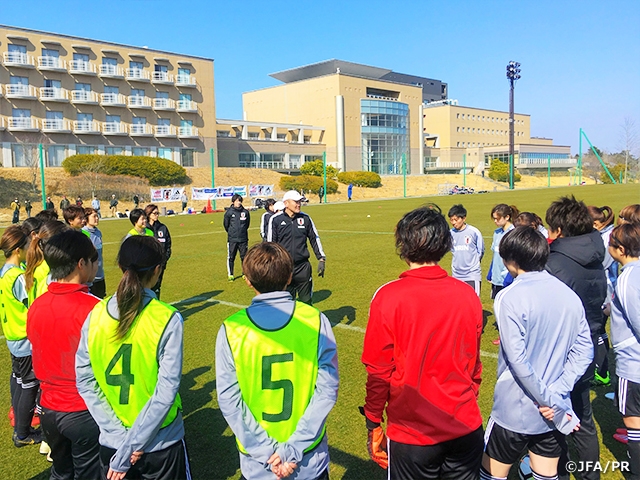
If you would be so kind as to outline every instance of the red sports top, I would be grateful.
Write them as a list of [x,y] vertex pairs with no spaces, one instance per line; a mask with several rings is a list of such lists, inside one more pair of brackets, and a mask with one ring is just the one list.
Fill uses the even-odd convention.
[[76,386],[75,357],[81,334],[82,327],[89,313],[101,299],[89,294],[87,285],[57,283],[53,282],[48,286],[48,291],[36,299],[28,311],[27,324],[27,336],[32,345],[32,357],[34,372],[40,382],[41,392],[41,405],[49,409],[64,412],[71,412],[87,410],[86,404],[79,394]]
[[372,421],[381,423],[386,404],[388,437],[395,442],[416,445],[432,445],[464,436],[476,430],[482,423],[477,397],[481,380],[480,342],[483,324],[482,306],[474,290],[464,282],[451,278],[440,266],[428,266],[402,272],[399,279],[382,286],[374,295],[371,303],[362,359],[368,374],[366,389],[365,414]]

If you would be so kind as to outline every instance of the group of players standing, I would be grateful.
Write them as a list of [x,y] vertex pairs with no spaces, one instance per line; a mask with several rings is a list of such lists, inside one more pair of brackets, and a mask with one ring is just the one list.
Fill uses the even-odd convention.
[[[626,427],[632,476],[640,478],[640,299],[640,205],[625,207],[613,229],[611,209],[590,209],[573,198],[561,198],[550,206],[546,215],[548,233],[537,216],[500,203],[490,213],[496,225],[490,274],[500,349],[493,407],[484,437],[477,398],[481,381],[480,341],[484,326],[480,299],[480,260],[484,252],[481,234],[467,223],[464,207],[455,205],[449,213],[452,230],[435,204],[408,212],[396,225],[395,240],[399,254],[409,267],[398,279],[380,287],[372,298],[362,357],[367,373],[366,396],[361,412],[366,418],[369,456],[397,479],[506,479],[511,466],[527,451],[534,479],[566,477],[566,435],[573,435],[580,460],[598,462],[599,446],[588,395],[598,361],[595,347],[606,344],[604,317],[610,308],[618,379],[617,402]],[[118,264],[123,273],[115,295],[102,300],[89,293],[100,267],[100,255],[87,233],[64,227],[8,227],[0,242],[7,261],[0,272],[1,321],[13,362],[11,389],[16,421],[15,446],[39,443],[39,435],[30,425],[39,383],[42,428],[53,457],[52,478],[190,478],[178,388],[181,379],[183,320],[178,310],[158,300],[156,293],[168,255],[143,220],[156,213],[129,216],[134,227],[120,247]],[[336,401],[339,381],[335,339],[327,317],[310,305],[312,293],[308,240],[319,260],[318,274],[323,276],[325,257],[313,221],[299,210],[303,197],[293,190],[283,197],[284,210],[263,217],[263,242],[248,249],[239,245],[246,283],[257,292],[250,306],[224,320],[216,340],[216,386],[220,409],[236,437],[243,478],[273,478],[328,479],[329,458],[325,421]],[[249,241],[238,234],[237,223],[251,220],[236,197],[223,222],[231,244]],[[25,260],[34,277],[43,260],[53,280],[42,294],[21,267]],[[453,251],[452,278],[438,264],[448,251]],[[624,269],[617,281],[605,252]],[[75,226],[73,212],[64,212],[68,225]],[[583,473],[583,479],[599,478],[596,471]],[[600,370],[601,383],[610,377]],[[387,431],[381,427],[386,410]]]

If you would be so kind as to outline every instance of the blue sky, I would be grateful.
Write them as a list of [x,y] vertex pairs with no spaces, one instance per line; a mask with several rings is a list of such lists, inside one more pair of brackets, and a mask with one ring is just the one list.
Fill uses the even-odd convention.
[[398,72],[438,79],[449,83],[449,98],[458,99],[461,105],[508,111],[508,85],[504,70],[509,59],[522,63],[522,78],[516,85],[515,112],[531,114],[531,135],[553,138],[555,144],[572,146],[572,152],[577,153],[579,130],[581,126],[595,145],[606,151],[620,151],[623,119],[631,118],[640,132],[640,0],[614,0],[609,2],[562,0],[512,1],[404,0],[327,0],[322,2],[260,1],[229,2],[200,0],[185,2],[158,0],[111,0],[107,2],[67,0],[1,2],[0,23],[5,24],[215,58],[216,115],[220,118],[242,118],[242,92],[279,84],[267,74],[332,58],[388,68]]

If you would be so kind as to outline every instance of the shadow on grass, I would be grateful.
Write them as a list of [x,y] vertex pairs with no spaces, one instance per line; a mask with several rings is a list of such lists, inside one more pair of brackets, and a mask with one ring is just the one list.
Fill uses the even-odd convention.
[[313,297],[312,299],[314,304],[316,304],[325,300],[331,296],[332,292],[333,291],[329,290],[325,289],[326,290],[320,290],[313,292]]
[[[489,319],[489,317],[493,316],[493,312],[483,309],[483,333]],[[496,327],[497,329],[497,324]]]
[[234,476],[239,466],[239,460],[234,435],[224,435],[227,425],[219,409],[206,406],[211,404],[216,387],[215,380],[210,381],[196,389],[196,378],[210,371],[212,367],[198,367],[183,375],[180,391],[184,408],[185,440],[187,444],[191,469],[193,478],[200,479],[210,478],[223,479]]
[[214,290],[216,291],[205,292],[173,304],[172,305],[179,310],[182,316],[185,321],[188,317],[215,305],[215,302],[210,302],[210,299],[222,293],[222,290]]
[[324,310],[322,311],[329,320],[332,326],[335,326],[336,324],[343,323],[343,321],[346,317],[346,324],[349,325],[355,321],[356,317],[356,308],[352,306],[343,306],[339,308],[332,310]]
[[345,469],[342,480],[352,480],[361,479],[370,480],[387,478],[387,473],[375,463],[370,460],[360,458],[330,446],[329,447],[330,462],[339,465]]

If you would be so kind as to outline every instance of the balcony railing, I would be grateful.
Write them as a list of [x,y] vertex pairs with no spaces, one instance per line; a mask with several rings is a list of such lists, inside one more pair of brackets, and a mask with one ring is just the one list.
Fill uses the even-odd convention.
[[175,110],[176,108],[175,101],[171,99],[165,98],[154,98],[153,101],[153,109],[156,110]]
[[173,75],[170,74],[166,72],[153,72],[151,81],[153,82],[151,83],[168,84],[172,84],[174,83],[173,79]]
[[178,136],[184,138],[196,138],[199,136],[197,127],[186,126],[184,127],[179,127]]
[[151,125],[143,124],[131,124],[130,127],[130,135],[135,136],[153,136],[153,130]]
[[155,129],[155,136],[158,137],[175,137],[177,136],[177,132],[176,127],[168,125],[158,125],[154,127]]
[[25,53],[17,52],[4,52],[3,56],[4,58],[4,65],[9,66],[31,68],[35,68],[35,63],[33,57]]
[[188,87],[194,87],[194,89],[197,85],[195,76],[187,74],[178,74],[176,78],[176,82],[175,82],[177,86]]
[[147,71],[135,68],[127,68],[126,71],[126,79],[130,81],[149,82],[150,80],[150,73]]
[[126,107],[126,98],[123,94],[109,93],[100,94],[100,102],[102,106],[111,106]]
[[74,121],[74,126],[73,131],[77,134],[100,134],[100,127],[99,122],[95,121],[87,120],[83,120],[81,121]]
[[99,98],[97,93],[92,91],[78,90],[72,90],[71,93],[71,102],[77,104],[98,104],[98,98]]
[[5,94],[7,98],[36,99],[36,88],[30,85],[16,84],[10,84],[5,86]]
[[128,129],[126,124],[118,122],[106,122],[102,124],[102,133],[105,135],[128,135]]
[[128,97],[128,108],[138,108],[147,109],[151,108],[151,99],[145,96],[136,96],[132,95]]
[[68,91],[65,89],[54,87],[40,87],[39,97],[41,101],[69,102]]
[[8,117],[8,130],[35,131],[39,130],[37,121],[35,118],[27,117]]
[[190,100],[179,100],[177,104],[177,111],[180,112],[188,112],[197,113],[198,111],[197,103]]
[[100,64],[99,67],[99,76],[103,77],[116,78],[124,78],[124,73],[123,69],[115,65],[105,64]]
[[55,71],[66,71],[66,62],[56,57],[50,56],[39,56],[38,59],[38,70]]
[[56,132],[61,133],[66,133],[71,131],[71,126],[69,121],[61,119],[42,119],[42,128],[43,132],[47,132],[52,133]]
[[96,75],[96,67],[93,63],[81,60],[72,60],[69,65],[69,74],[88,75]]

